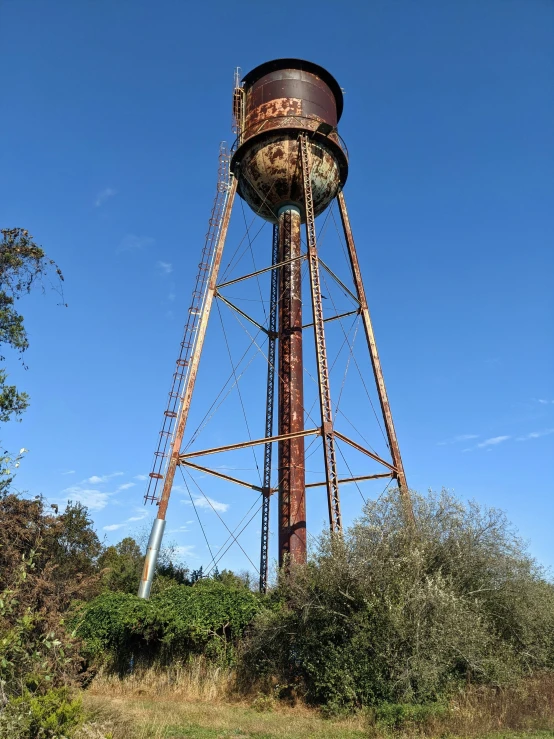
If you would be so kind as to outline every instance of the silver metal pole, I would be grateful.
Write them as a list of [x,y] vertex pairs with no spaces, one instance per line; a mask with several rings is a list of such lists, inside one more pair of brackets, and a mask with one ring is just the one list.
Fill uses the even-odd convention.
[[157,562],[166,522],[165,519],[156,518],[153,523],[145,559],[143,574],[138,593],[138,597],[145,599],[149,598]]

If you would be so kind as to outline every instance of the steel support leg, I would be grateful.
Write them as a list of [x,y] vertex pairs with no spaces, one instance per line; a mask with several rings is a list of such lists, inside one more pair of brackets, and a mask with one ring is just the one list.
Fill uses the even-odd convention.
[[[271,437],[273,432],[274,395],[275,373],[277,312],[279,277],[279,271],[276,267],[271,273],[269,318],[268,361],[265,438]],[[261,536],[260,571],[259,588],[261,593],[265,593],[267,589],[268,568],[269,529],[271,486],[272,442],[264,444],[264,464]],[[278,225],[274,225],[273,230],[272,259],[272,267],[279,262],[279,230]]]
[[[165,475],[162,493],[158,506],[157,517],[153,524],[152,537],[155,529],[163,531],[163,527],[156,522],[165,520],[168,505],[176,469],[178,463],[191,401],[196,379],[210,312],[216,290],[217,280],[237,186],[237,180],[233,177],[231,183],[222,221],[221,229],[215,250],[210,277],[193,352],[190,359],[189,372],[178,417],[172,442],[170,457]],[[159,550],[159,545],[157,549],[152,549],[150,556],[146,558],[139,590],[139,597],[148,598],[154,574]],[[161,533],[159,539],[161,544]]]
[[326,350],[324,320],[323,316],[315,226],[315,217],[310,176],[311,168],[309,149],[309,140],[303,133],[299,138],[305,203],[306,227],[308,251],[308,260],[310,277],[318,382],[322,429],[330,527],[332,532],[340,533],[342,529],[338,475],[337,470],[328,364]]
[[[279,212],[279,261],[295,260],[280,268],[279,299],[279,434],[295,433],[304,430],[302,340],[301,261],[297,259],[301,252],[301,219],[299,207],[287,206]],[[304,437],[296,437],[279,442],[279,565],[306,562],[305,454]]]
[[366,338],[369,350],[380,404],[385,426],[389,446],[396,477],[408,517],[412,520],[414,516],[399,446],[395,430],[382,370],[369,311],[355,244],[343,193],[340,192],[337,198],[346,241],[352,274],[358,300],[359,300]]

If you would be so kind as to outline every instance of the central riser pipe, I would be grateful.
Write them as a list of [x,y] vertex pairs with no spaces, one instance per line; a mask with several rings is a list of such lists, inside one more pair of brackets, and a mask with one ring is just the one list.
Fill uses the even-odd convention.
[[[302,261],[297,259],[301,254],[301,218],[299,209],[294,206],[287,206],[279,210],[279,261],[297,260],[280,268],[279,291],[278,367],[279,435],[304,431],[302,331],[301,268]],[[279,565],[306,562],[305,440],[301,437],[279,442],[278,452],[279,496]]]

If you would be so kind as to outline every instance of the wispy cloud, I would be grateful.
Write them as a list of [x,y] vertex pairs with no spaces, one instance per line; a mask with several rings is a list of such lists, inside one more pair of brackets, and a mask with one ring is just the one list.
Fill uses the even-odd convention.
[[150,514],[149,510],[145,508],[135,508],[136,515],[132,516],[126,520],[129,522],[133,522],[140,521],[148,517]]
[[501,435],[503,436],[498,436],[487,439],[481,443],[477,444],[477,448],[483,448],[497,445],[511,438],[511,436],[507,435]]
[[478,438],[478,435],[474,434],[462,434],[454,437],[437,443],[439,445],[448,445],[470,440]]
[[198,557],[194,553],[195,545],[181,545],[174,548],[174,553],[178,558],[182,558],[187,557],[197,559]]
[[131,482],[129,482],[121,485],[117,487],[117,492],[129,489],[135,486],[135,483]]
[[101,191],[97,195],[95,201],[95,207],[99,207],[103,205],[108,199],[114,196],[118,192],[114,188],[110,187],[106,187]]
[[148,479],[147,475],[141,474],[134,476],[134,479],[137,480],[141,481],[145,481]]
[[92,484],[94,485],[101,484],[105,483],[114,478],[120,476],[124,474],[123,472],[115,472],[110,474],[101,476],[94,475],[82,481],[81,484],[86,483]]
[[116,251],[117,253],[129,251],[139,251],[147,248],[151,246],[155,243],[155,239],[147,236],[138,236],[134,234],[126,234],[117,247]]
[[536,400],[539,404],[546,405],[554,404],[554,400],[540,399]]
[[68,470],[61,473],[63,475],[70,475],[75,474],[76,471],[74,470]]
[[117,524],[110,524],[103,527],[104,532],[105,531],[115,531],[124,527],[125,527],[125,523],[121,523]]
[[[217,501],[208,497],[199,497],[194,499],[194,504],[196,507],[201,508],[212,510],[223,513],[229,509],[229,504],[220,502]],[[191,500],[184,500],[183,502],[187,505],[191,505]]]
[[171,263],[162,261],[158,261],[157,264],[158,269],[162,272],[162,274],[168,275],[169,274],[173,271],[173,268]]
[[517,437],[516,441],[524,441],[534,439],[553,434],[554,432],[554,427],[549,429],[545,429],[540,431],[535,431],[519,437]]
[[96,490],[84,488],[78,485],[64,489],[62,492],[64,503],[70,500],[74,502],[79,502],[86,506],[90,511],[99,511],[105,508],[108,503],[110,494]]

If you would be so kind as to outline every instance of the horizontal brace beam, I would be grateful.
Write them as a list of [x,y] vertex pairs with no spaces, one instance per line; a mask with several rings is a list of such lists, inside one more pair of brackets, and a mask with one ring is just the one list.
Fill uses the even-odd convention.
[[262,488],[225,474],[196,464],[185,460],[186,461],[180,461],[180,464],[206,473],[223,479],[260,492],[264,492]]
[[[383,478],[388,478],[392,476],[392,473],[382,473],[380,474],[352,477],[338,480],[339,484],[343,484]],[[322,481],[315,483],[310,483],[305,485],[306,488],[309,488],[321,486],[325,486],[327,481]]]
[[283,441],[294,438],[305,437],[311,435],[321,435],[321,428],[316,428],[297,432],[270,437],[218,447],[179,455],[179,463],[184,464],[189,458],[207,455],[222,452],[240,449],[268,443]]
[[[324,319],[324,323],[326,323],[341,319],[353,315],[358,315],[360,312],[360,308],[352,311],[347,312],[334,316]],[[313,327],[313,321],[312,323],[306,324],[302,326],[302,329],[307,329],[305,328]]]
[[396,475],[397,471],[395,467],[381,458],[377,455],[371,452],[355,442],[349,438],[340,433],[335,430],[334,433],[336,437],[347,443],[354,448],[387,467]]
[[340,286],[356,303],[361,306],[360,300],[340,279],[319,256],[318,260],[321,265]]
[[221,294],[216,291],[215,296],[229,307],[245,318],[267,335],[269,335],[268,330],[252,318],[247,314],[221,295]]
[[239,282],[279,268],[287,265],[293,262],[305,259],[306,255],[302,254],[302,255],[293,258],[254,272],[229,281],[219,284],[216,289],[220,289],[227,286],[235,284]]

